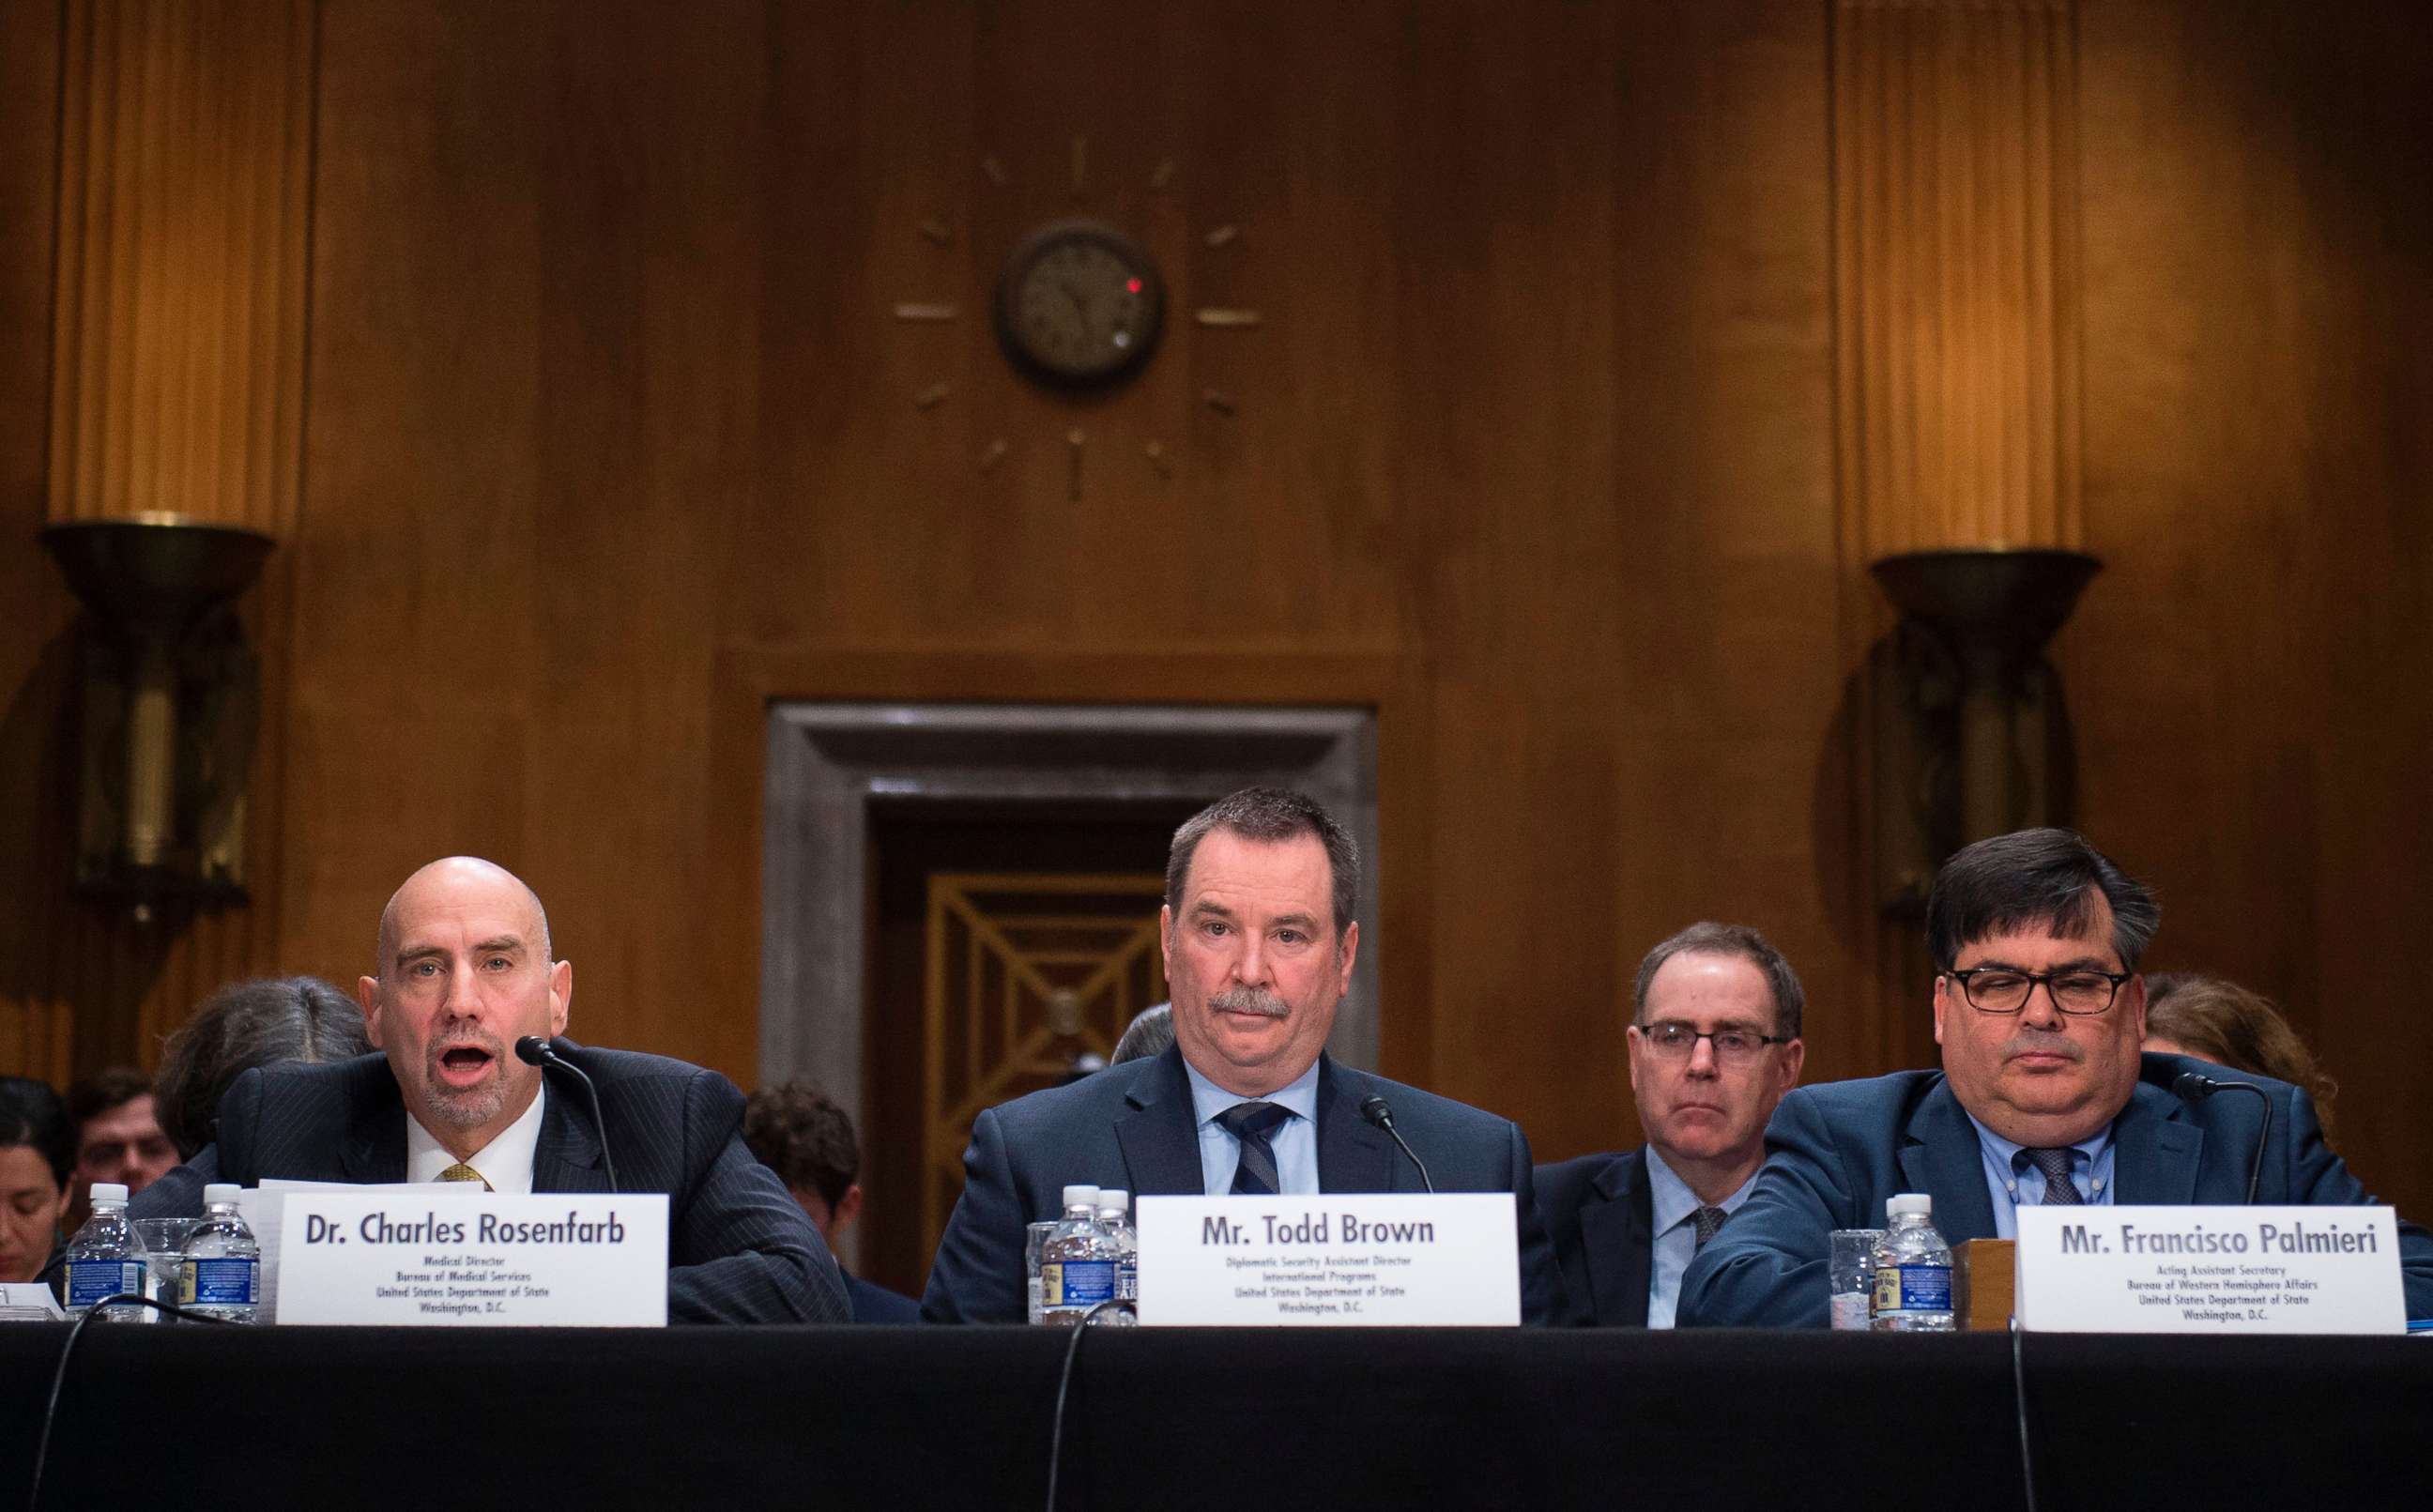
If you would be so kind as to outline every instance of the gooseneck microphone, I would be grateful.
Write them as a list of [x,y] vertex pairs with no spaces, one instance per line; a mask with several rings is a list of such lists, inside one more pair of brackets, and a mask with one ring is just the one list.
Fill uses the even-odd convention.
[[596,1089],[588,1075],[558,1054],[549,1039],[535,1035],[519,1037],[514,1046],[518,1058],[528,1064],[546,1069],[555,1069],[571,1075],[580,1082],[586,1094],[601,1146],[603,1160],[611,1193],[621,1192]]
[[1434,1195],[1433,1182],[1425,1166],[1396,1129],[1388,1104],[1383,1096],[1371,1095],[1359,1105],[1359,1113],[1369,1123],[1387,1133],[1419,1171],[1429,1194]]
[[2250,1206],[2255,1202],[2264,1150],[2270,1133],[2272,1114],[2271,1098],[2262,1088],[2248,1082],[2220,1080],[2190,1070],[2178,1074],[2171,1085],[2171,1092],[2189,1102],[2200,1102],[2220,1092],[2237,1091],[2256,1095],[2264,1111],[2263,1122],[2251,1162],[2251,1173],[2246,1200]]

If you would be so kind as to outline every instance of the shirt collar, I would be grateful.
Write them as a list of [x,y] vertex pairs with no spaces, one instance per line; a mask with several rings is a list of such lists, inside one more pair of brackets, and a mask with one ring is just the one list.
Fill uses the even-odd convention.
[[[1664,1162],[1652,1143],[1644,1150],[1650,1188],[1652,1233],[1659,1236],[1693,1215],[1698,1209],[1708,1204]],[[1738,1188],[1718,1204],[1727,1215],[1736,1211],[1749,1198],[1758,1176],[1754,1173]]]
[[[1971,1113],[1966,1113],[1976,1130],[1982,1150],[1997,1170],[2007,1172],[2017,1168],[2014,1162],[2024,1147],[2004,1138],[1994,1131]],[[2087,1138],[2067,1147],[2085,1154],[2090,1171],[2094,1169],[2112,1139],[2113,1123],[2109,1121]]]
[[1319,1064],[1315,1060],[1302,1075],[1285,1087],[1261,1098],[1247,1098],[1217,1086],[1183,1059],[1183,1065],[1191,1089],[1197,1127],[1204,1128],[1224,1112],[1246,1101],[1266,1101],[1285,1108],[1295,1116],[1315,1123]]
[[[494,1191],[526,1193],[532,1191],[533,1168],[547,1095],[545,1080],[524,1113],[464,1163],[479,1171]],[[457,1163],[455,1156],[409,1112],[406,1134],[406,1181],[413,1183],[438,1182],[441,1172]]]

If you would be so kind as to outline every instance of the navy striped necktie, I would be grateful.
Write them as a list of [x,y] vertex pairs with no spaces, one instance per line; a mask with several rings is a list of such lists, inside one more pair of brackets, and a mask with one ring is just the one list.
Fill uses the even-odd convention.
[[2084,1198],[2073,1180],[2075,1150],[2070,1147],[2044,1148],[2028,1147],[2020,1150],[2019,1158],[2035,1166],[2043,1175],[2047,1188],[2041,1205],[2084,1205]]
[[1274,1195],[1280,1192],[1281,1182],[1270,1137],[1291,1114],[1290,1110],[1274,1103],[1250,1100],[1236,1105],[1216,1115],[1216,1122],[1238,1140],[1241,1152],[1230,1192],[1238,1195]]

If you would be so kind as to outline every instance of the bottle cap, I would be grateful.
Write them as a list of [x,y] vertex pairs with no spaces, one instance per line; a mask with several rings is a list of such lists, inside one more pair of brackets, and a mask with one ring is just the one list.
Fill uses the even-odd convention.
[[1074,1184],[1065,1186],[1063,1190],[1063,1204],[1068,1210],[1076,1206],[1089,1206],[1094,1208],[1097,1204],[1099,1189],[1094,1185]]
[[239,1183],[210,1183],[205,1186],[203,1198],[206,1206],[224,1203],[232,1205],[237,1202],[244,1188]]
[[1130,1194],[1122,1189],[1100,1188],[1097,1197],[1097,1206],[1102,1209],[1109,1209],[1129,1213]]
[[1929,1194],[1911,1193],[1895,1196],[1887,1199],[1886,1204],[1888,1218],[1911,1214],[1929,1215],[1931,1210],[1931,1199]]
[[94,1182],[91,1187],[90,1198],[94,1204],[111,1203],[125,1204],[128,1199],[128,1188],[125,1183],[106,1182]]

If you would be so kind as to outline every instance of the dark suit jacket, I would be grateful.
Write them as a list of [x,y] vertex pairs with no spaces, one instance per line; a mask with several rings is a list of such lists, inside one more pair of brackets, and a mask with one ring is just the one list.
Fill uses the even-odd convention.
[[[1934,1226],[1952,1244],[1997,1233],[1977,1132],[1940,1072],[1915,1071],[1794,1090],[1778,1106],[1767,1131],[1769,1157],[1750,1198],[1693,1261],[1682,1283],[1679,1323],[1822,1327],[1828,1322],[1827,1255],[1829,1230],[1883,1227],[1887,1198],[1909,1191],[1931,1195]],[[2196,1068],[2219,1080],[2252,1081],[2270,1096],[2273,1114],[2255,1199],[2262,1204],[2354,1205],[2373,1200],[2325,1145],[2309,1097],[2288,1083],[2171,1056],[2148,1054],[2130,1100],[2114,1121],[2114,1201],[2122,1205],[2243,1204],[2263,1109],[2254,1097],[2227,1094],[2191,1104],[2168,1090],[2178,1074]],[[2405,1221],[2399,1225],[2402,1273],[2409,1317],[2433,1316],[2433,1235]]]
[[919,1305],[913,1300],[846,1272],[843,1279],[850,1301],[852,1321],[858,1324],[913,1325],[921,1321]]
[[1643,1147],[1622,1153],[1598,1154],[1537,1166],[1535,1176],[1539,1203],[1574,1322],[1598,1327],[1645,1327],[1652,1270],[1652,1199]]
[[[1090,1182],[1141,1196],[1198,1196],[1205,1192],[1192,1096],[1179,1047],[1156,1056],[1110,1067],[1071,1085],[1043,1091],[980,1113],[965,1155],[966,1184],[938,1249],[921,1311],[927,1321],[1021,1323],[1026,1317],[1025,1225],[1058,1216],[1063,1185]],[[1559,1320],[1564,1306],[1535,1201],[1528,1145],[1517,1126],[1506,1120],[1320,1058],[1316,1127],[1320,1189],[1334,1193],[1424,1191],[1420,1175],[1388,1136],[1362,1119],[1357,1106],[1373,1094],[1387,1096],[1399,1130],[1428,1166],[1438,1191],[1515,1192],[1523,1320],[1534,1323]]]
[[[669,1315],[672,1322],[843,1322],[850,1313],[839,1269],[809,1220],[774,1174],[750,1155],[740,1135],[744,1098],[727,1079],[702,1068],[662,1057],[579,1046],[561,1038],[556,1048],[595,1083],[623,1190],[669,1195]],[[217,1142],[139,1194],[129,1208],[135,1217],[199,1215],[203,1185],[217,1181],[256,1186],[264,1178],[367,1183],[404,1181],[406,1110],[386,1059],[377,1053],[333,1063],[267,1065],[241,1075],[220,1104]],[[536,1192],[604,1192],[609,1190],[599,1141],[578,1084],[564,1077],[550,1088],[533,1164]]]

